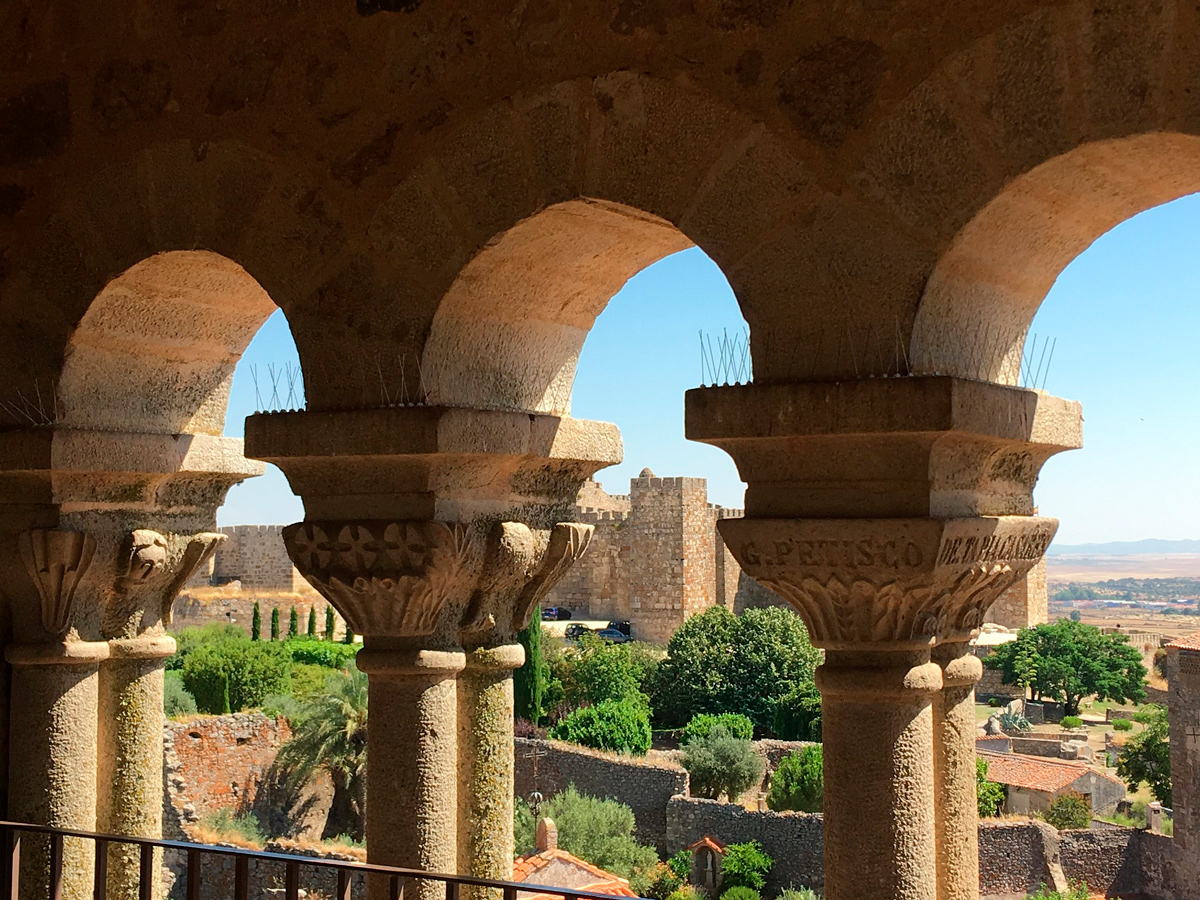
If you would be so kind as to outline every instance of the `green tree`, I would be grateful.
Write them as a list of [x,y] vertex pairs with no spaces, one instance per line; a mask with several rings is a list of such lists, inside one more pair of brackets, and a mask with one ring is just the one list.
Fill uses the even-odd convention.
[[767,802],[769,809],[777,811],[792,810],[813,813],[821,812],[823,808],[823,751],[820,744],[807,747],[784,758],[772,777]]
[[325,691],[310,698],[302,707],[292,724],[293,736],[281,749],[278,757],[292,784],[297,786],[306,782],[318,771],[327,772],[332,782],[334,795],[323,837],[330,838],[349,833],[355,840],[363,840],[364,825],[368,715],[368,681],[366,675],[354,668],[327,676]]
[[767,876],[775,860],[764,852],[761,844],[756,841],[743,843],[731,844],[726,847],[722,861],[721,878],[724,891],[734,887],[744,887],[760,893],[765,886]]
[[283,646],[264,642],[253,642],[244,638],[199,646],[187,656],[182,675],[185,689],[194,696],[200,712],[215,714],[239,711],[259,706],[269,695],[285,693],[289,687],[291,662]]
[[819,657],[799,616],[783,608],[749,609],[739,617],[719,605],[687,620],[670,639],[667,658],[657,667],[651,699],[657,718],[662,724],[680,727],[698,713],[739,713],[748,717],[760,731],[769,732],[773,727],[778,700],[802,684],[811,683]]
[[259,641],[261,638],[261,630],[262,622],[260,605],[258,601],[255,601],[252,612],[251,629],[251,641]]
[[239,626],[228,623],[212,623],[203,626],[186,628],[176,634],[176,652],[166,660],[166,670],[182,671],[187,658],[191,653],[202,646],[247,640],[246,632]]
[[707,733],[693,738],[683,747],[682,764],[688,772],[691,792],[698,797],[718,800],[723,793],[733,803],[748,789],[762,781],[765,764],[749,740],[734,736],[724,725],[718,724]]
[[334,611],[331,605],[327,604],[325,610],[325,624],[324,637],[326,641],[333,641],[335,633],[335,618]]
[[290,609],[287,640],[295,640],[299,635],[299,618],[297,608],[293,605]]
[[1074,792],[1067,792],[1054,799],[1044,816],[1045,822],[1060,830],[1073,830],[1086,829],[1090,827],[1092,818],[1092,809],[1090,799]]
[[544,699],[548,674],[548,668],[542,649],[541,618],[536,609],[529,626],[518,633],[518,640],[525,652],[525,660],[522,666],[514,672],[513,683],[516,715],[538,725],[545,715]]
[[306,635],[309,639],[315,639],[317,635],[316,628],[316,619],[315,606],[310,606],[307,622]]
[[618,701],[606,700],[594,706],[577,709],[555,725],[551,732],[552,738],[598,749],[644,755],[650,748],[652,737],[647,707],[640,702],[628,700]]
[[[549,798],[541,806],[540,815],[554,820],[558,831],[559,847],[592,864],[627,879],[640,870],[652,868],[659,862],[655,848],[639,845],[634,837],[635,819],[630,807],[610,799],[598,799],[581,794],[571,784],[566,790]],[[524,800],[517,800],[515,833],[517,853],[526,853],[534,850],[534,819]]]
[[1005,786],[987,780],[988,764],[985,759],[976,756],[976,777],[978,814],[981,818],[998,816],[1006,798]]
[[167,718],[181,718],[195,715],[198,711],[195,699],[186,689],[180,671],[169,671],[165,673],[164,684],[164,713]]
[[1172,808],[1172,796],[1168,718],[1166,710],[1159,707],[1153,707],[1142,717],[1146,724],[1145,729],[1126,743],[1118,760],[1117,773],[1127,784],[1131,791],[1136,791],[1142,782],[1146,782],[1155,798],[1166,807]]
[[271,619],[271,624],[270,635],[271,641],[278,641],[280,638],[280,615],[278,607],[272,608]]
[[753,736],[753,723],[745,716],[734,713],[727,713],[717,715],[702,713],[692,718],[684,729],[680,741],[681,745],[685,745],[699,738],[706,738],[718,727],[723,727],[735,738],[749,742]]
[[820,742],[822,738],[821,695],[814,683],[802,683],[779,699],[776,708],[773,728],[777,737],[783,740]]
[[355,643],[355,634],[348,622],[345,625],[345,629],[343,639],[343,643],[347,645],[351,645]]
[[574,648],[569,648],[559,657],[558,676],[563,685],[564,698],[569,705],[577,707],[609,700],[614,701],[630,700],[648,705],[650,700],[641,690],[642,669],[635,660],[629,644],[609,643],[591,634],[583,634]]
[[1097,627],[1067,620],[1020,630],[1016,641],[1001,645],[983,661],[987,667],[1002,670],[1004,681],[1028,687],[1037,699],[1050,698],[1062,703],[1066,715],[1078,715],[1082,698],[1093,695],[1102,700],[1139,702],[1145,698],[1146,670],[1139,652],[1131,646],[1124,635],[1103,633]]

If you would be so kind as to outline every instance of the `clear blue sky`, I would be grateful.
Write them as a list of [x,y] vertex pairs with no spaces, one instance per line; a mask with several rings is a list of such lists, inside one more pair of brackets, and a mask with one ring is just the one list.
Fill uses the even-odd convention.
[[[1200,430],[1197,423],[1200,327],[1200,194],[1143,213],[1105,235],[1061,273],[1030,331],[1057,341],[1045,388],[1052,393],[1084,402],[1085,449],[1057,456],[1046,465],[1036,496],[1042,513],[1062,520],[1057,544],[1147,538],[1200,538]],[[573,416],[616,422],[625,437],[625,462],[597,475],[611,493],[626,493],[629,479],[647,465],[659,475],[707,477],[711,502],[740,507],[743,487],[729,458],[716,449],[683,440],[683,392],[701,381],[698,332],[741,331],[745,326],[724,276],[704,254],[694,248],[666,258],[633,278],[599,317],[581,355],[573,398]],[[296,364],[295,349],[282,314],[275,314],[251,344],[236,373],[226,432],[240,435],[244,417],[254,411],[256,399],[249,366],[258,363],[260,392],[270,400],[266,364]],[[292,522],[303,512],[278,470],[234,488],[219,515],[221,524]]]

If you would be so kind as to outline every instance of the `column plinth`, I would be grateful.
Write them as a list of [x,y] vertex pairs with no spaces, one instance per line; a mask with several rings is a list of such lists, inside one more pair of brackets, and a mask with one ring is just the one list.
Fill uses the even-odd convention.
[[979,896],[978,815],[976,768],[974,689],[983,672],[982,662],[973,654],[967,634],[962,640],[944,642],[933,650],[932,659],[941,668],[943,687],[934,700],[934,740],[937,807],[936,828],[939,873],[938,900],[970,900]]

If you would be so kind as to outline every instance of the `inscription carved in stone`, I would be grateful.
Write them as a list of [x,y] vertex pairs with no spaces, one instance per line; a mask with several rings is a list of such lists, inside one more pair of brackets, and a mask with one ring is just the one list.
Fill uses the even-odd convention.
[[37,529],[25,532],[19,536],[18,543],[23,562],[39,593],[43,628],[51,635],[60,639],[66,636],[71,627],[75,592],[94,555],[96,544],[91,536],[81,532]]
[[977,519],[933,520],[724,520],[719,525],[730,550],[748,574],[789,601],[802,614],[816,643],[828,647],[881,643],[920,646],[954,636],[967,636],[982,624],[984,614],[994,601],[1042,557],[1057,528],[1056,520],[1027,517],[981,517]]
[[354,523],[298,523],[283,529],[284,544],[299,571],[335,606],[354,631],[364,635],[421,636],[433,633],[448,599],[454,591],[470,590],[482,552],[479,540],[462,525],[427,521]]

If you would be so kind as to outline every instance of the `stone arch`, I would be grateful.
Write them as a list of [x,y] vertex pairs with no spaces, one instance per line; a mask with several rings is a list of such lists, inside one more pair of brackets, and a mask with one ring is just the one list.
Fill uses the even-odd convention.
[[68,343],[56,397],[58,420],[62,425],[92,429],[159,433],[222,434],[234,367],[248,343],[276,306],[267,293],[245,269],[223,256],[209,251],[173,251],[158,254],[131,267],[106,285],[89,306]]
[[1016,385],[1019,377],[1022,350],[1029,325],[1060,272],[1102,234],[1140,212],[1200,190],[1200,137],[1171,133],[1155,133],[1089,144],[1044,163],[1011,183],[963,228],[939,261],[928,282],[914,326],[912,354],[916,369]]
[[[314,408],[384,403],[423,381],[436,386],[437,400],[452,404],[554,412],[566,411],[575,356],[595,316],[628,277],[663,256],[696,243],[728,276],[756,343],[758,326],[782,311],[738,288],[740,264],[782,224],[802,213],[812,180],[804,166],[767,127],[691,87],[623,70],[599,78],[561,83],[505,100],[446,136],[381,205],[368,229],[369,253],[359,256],[310,298],[316,322],[328,331],[355,335],[368,364],[339,381],[323,378],[307,393]],[[338,360],[325,358],[315,365],[318,371],[345,369]]]

